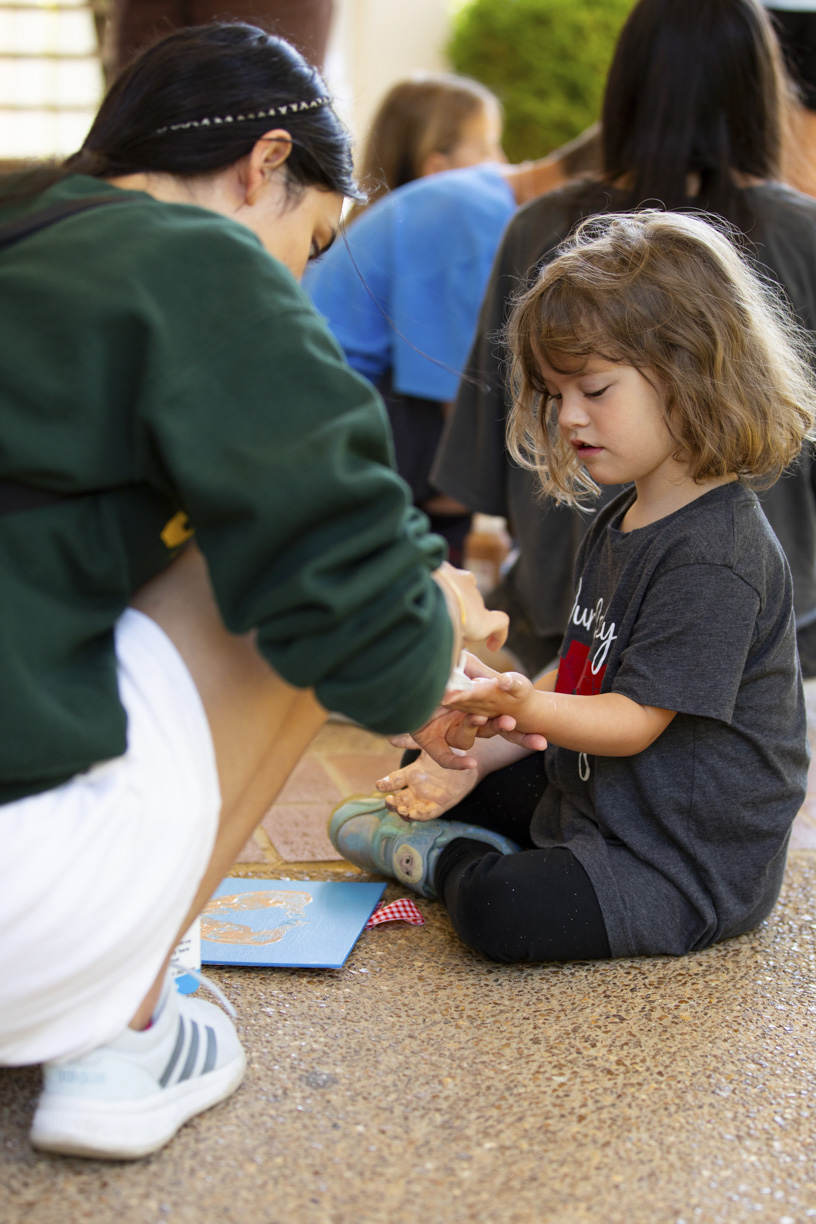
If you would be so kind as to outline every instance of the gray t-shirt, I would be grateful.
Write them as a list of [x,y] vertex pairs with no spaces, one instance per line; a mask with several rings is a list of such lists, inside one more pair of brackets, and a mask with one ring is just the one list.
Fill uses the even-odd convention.
[[635,493],[627,489],[597,515],[578,553],[574,598],[560,663],[558,690],[586,694],[615,691],[638,703],[678,711],[674,719],[649,749],[628,758],[589,756],[553,746],[547,749],[548,786],[531,823],[536,846],[568,845],[589,874],[599,898],[613,955],[682,954],[749,930],[770,912],[781,886],[791,825],[806,793],[808,759],[804,703],[795,643],[790,571],[754,493],[736,482],[714,489],[682,509],[642,529],[623,533],[619,524]]
[[[593,516],[541,498],[537,477],[510,461],[505,445],[505,421],[510,402],[506,384],[506,358],[501,335],[514,296],[581,219],[602,211],[619,211],[626,203],[622,192],[583,180],[529,202],[511,221],[495,260],[463,381],[431,471],[431,483],[475,511],[508,517],[520,554],[509,580],[537,634],[545,636],[562,633],[570,607],[570,577],[577,548]],[[755,235],[759,261],[784,289],[801,323],[816,336],[816,200],[779,184],[771,183],[745,189],[745,201],[760,223]],[[801,628],[816,621],[816,503],[812,457],[809,449],[772,489],[760,495],[765,512],[786,553],[793,574],[797,625]],[[603,490],[601,505],[611,494]]]

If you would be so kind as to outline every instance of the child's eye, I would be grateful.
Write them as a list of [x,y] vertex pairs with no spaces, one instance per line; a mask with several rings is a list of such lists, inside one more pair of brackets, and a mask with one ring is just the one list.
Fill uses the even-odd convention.
[[596,391],[585,392],[585,396],[588,398],[598,398],[604,394],[609,388],[606,386]]

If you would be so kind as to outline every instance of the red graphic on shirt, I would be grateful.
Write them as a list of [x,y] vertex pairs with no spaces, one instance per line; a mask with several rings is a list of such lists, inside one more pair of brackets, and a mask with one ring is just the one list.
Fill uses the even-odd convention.
[[606,669],[606,663],[594,674],[592,670],[589,645],[575,640],[570,643],[567,653],[560,661],[555,692],[579,695],[596,695],[600,693],[603,679]]

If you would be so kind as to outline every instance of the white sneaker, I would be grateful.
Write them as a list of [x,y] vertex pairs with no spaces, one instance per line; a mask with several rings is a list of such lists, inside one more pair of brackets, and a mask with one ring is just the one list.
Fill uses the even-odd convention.
[[138,1159],[163,1147],[186,1121],[229,1096],[240,1085],[245,1069],[245,1056],[231,1020],[216,1006],[201,999],[180,996],[169,974],[151,1027],[141,1031],[127,1029],[112,1042],[74,1060],[44,1064],[44,1087],[29,1134],[34,1148],[60,1154],[118,1160]]

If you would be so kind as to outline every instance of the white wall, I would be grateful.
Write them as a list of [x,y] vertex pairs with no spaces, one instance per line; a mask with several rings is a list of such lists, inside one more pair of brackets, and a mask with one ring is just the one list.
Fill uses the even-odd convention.
[[335,18],[326,64],[327,81],[337,100],[337,109],[351,129],[358,147],[364,140],[367,126],[382,96],[395,81],[417,70],[435,71],[448,69],[443,50],[448,37],[451,0],[335,0]]

